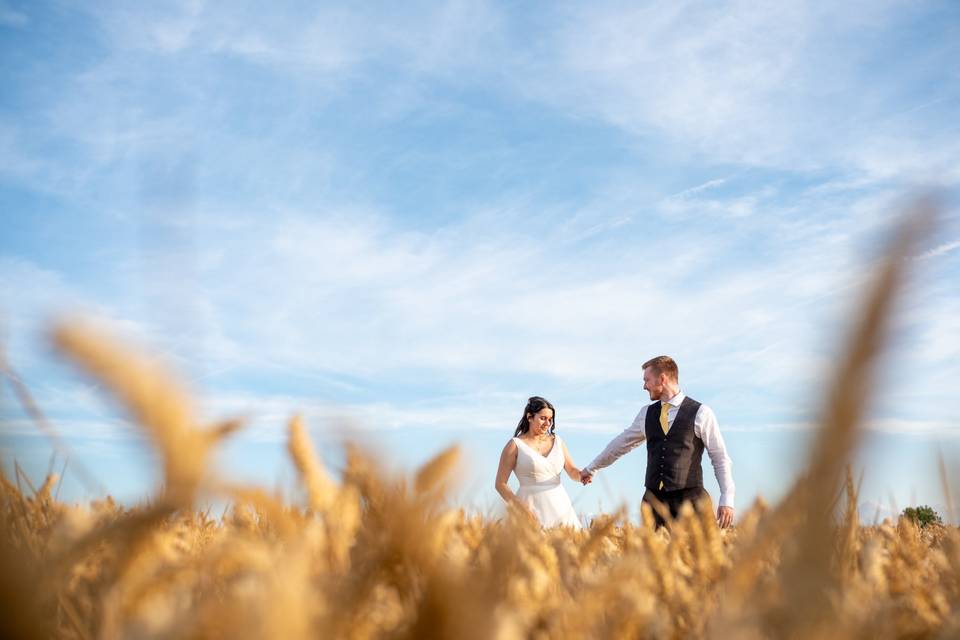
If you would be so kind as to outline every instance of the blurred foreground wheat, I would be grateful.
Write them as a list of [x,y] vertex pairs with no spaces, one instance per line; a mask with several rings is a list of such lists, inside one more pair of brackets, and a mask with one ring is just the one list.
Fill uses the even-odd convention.
[[[304,505],[287,504],[260,489],[225,484],[207,471],[209,454],[238,424],[196,425],[187,393],[150,360],[121,347],[89,326],[71,323],[55,330],[59,348],[107,386],[140,424],[162,456],[165,482],[150,503],[130,510],[107,499],[85,506],[68,506],[51,498],[54,477],[28,493],[0,474],[0,631],[6,637],[108,638],[295,638],[444,637],[457,638],[592,637],[596,638],[953,637],[960,635],[960,535],[955,527],[933,526],[920,530],[907,520],[865,528],[858,523],[856,490],[846,465],[857,443],[858,426],[904,260],[924,218],[916,215],[904,226],[866,302],[837,370],[808,468],[779,506],[769,508],[759,502],[740,516],[736,530],[720,532],[711,518],[688,511],[668,530],[654,531],[648,511],[639,527],[626,521],[622,511],[594,521],[588,531],[541,530],[515,513],[500,521],[486,521],[447,506],[444,485],[458,461],[457,449],[446,450],[408,478],[383,476],[360,448],[349,447],[345,471],[336,479],[323,467],[299,418],[289,421],[289,451],[307,495]],[[233,500],[231,513],[216,521],[194,507],[199,490],[219,492]],[[837,518],[833,499],[845,483],[846,507]]]

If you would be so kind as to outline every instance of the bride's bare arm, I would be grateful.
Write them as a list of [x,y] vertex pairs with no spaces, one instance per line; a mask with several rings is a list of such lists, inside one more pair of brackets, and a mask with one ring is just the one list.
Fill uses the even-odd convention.
[[516,465],[518,454],[518,448],[515,441],[511,439],[504,448],[501,455],[495,483],[496,490],[508,504],[515,504],[520,507],[526,509],[508,485],[509,475]]
[[570,478],[577,482],[581,482],[581,471],[574,463],[563,440],[559,441],[562,446],[564,457],[564,469]]

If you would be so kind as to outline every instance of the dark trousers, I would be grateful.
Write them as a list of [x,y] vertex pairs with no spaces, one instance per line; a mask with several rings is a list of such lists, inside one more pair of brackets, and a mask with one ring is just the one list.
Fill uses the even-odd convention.
[[695,510],[705,509],[712,514],[712,503],[709,495],[702,486],[671,491],[647,488],[641,501],[651,504],[657,529],[667,524],[661,510],[656,507],[658,503],[665,507],[672,519],[677,518],[682,504],[686,502],[691,502]]

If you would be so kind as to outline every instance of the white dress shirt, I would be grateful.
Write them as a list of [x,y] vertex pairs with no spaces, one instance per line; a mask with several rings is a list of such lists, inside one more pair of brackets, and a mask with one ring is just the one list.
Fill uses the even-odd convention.
[[[734,506],[735,487],[732,475],[732,461],[727,453],[715,414],[707,405],[701,403],[694,421],[694,435],[702,440],[712,464],[721,492],[718,506]],[[650,405],[642,408],[630,426],[612,440],[607,446],[585,469],[592,473],[610,465],[626,453],[637,447],[646,440],[645,425],[647,411]],[[668,424],[672,426],[679,410],[679,406],[687,396],[680,390],[676,395],[667,401],[670,405],[668,412]]]

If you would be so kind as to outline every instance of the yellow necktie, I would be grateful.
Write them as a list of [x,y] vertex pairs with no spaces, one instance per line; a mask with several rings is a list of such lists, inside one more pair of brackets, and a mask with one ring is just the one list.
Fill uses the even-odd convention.
[[670,426],[668,420],[668,413],[671,406],[669,403],[663,402],[661,405],[660,419],[659,419],[662,430],[665,435],[669,432]]

